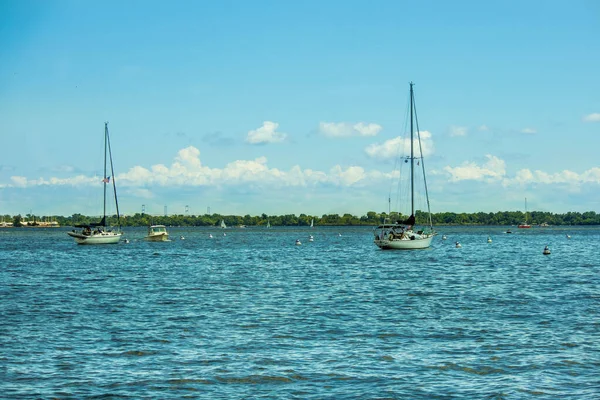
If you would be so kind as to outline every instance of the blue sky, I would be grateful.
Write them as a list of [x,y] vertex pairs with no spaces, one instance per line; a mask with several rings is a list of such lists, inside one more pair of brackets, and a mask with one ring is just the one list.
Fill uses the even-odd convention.
[[212,211],[224,214],[365,214],[369,211],[385,212],[399,136],[404,135],[409,82],[414,81],[420,128],[423,134],[432,212],[490,212],[522,209],[527,196],[529,211],[600,211],[600,3],[594,1],[412,2],[390,1],[124,1],[0,1],[0,214],[70,215],[74,213],[100,215],[104,121],[109,122],[121,212],[132,215],[144,206],[150,214],[184,213],[186,204],[193,215]]

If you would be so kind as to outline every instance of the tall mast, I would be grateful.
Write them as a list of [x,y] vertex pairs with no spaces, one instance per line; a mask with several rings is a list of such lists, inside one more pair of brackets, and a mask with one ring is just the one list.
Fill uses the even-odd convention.
[[105,122],[105,138],[104,159],[104,173],[103,178],[104,192],[104,196],[103,198],[104,202],[103,207],[103,222],[105,221],[106,215],[106,199],[107,183],[105,179],[106,179],[107,175],[107,157],[108,135],[108,131],[107,122]]
[[108,133],[108,129],[107,131],[106,136],[107,137],[108,147],[108,151],[110,163],[110,170],[112,181],[113,189],[115,204],[117,215],[117,220],[119,228],[120,229],[121,228],[120,221],[120,214],[118,204],[117,192],[116,187],[116,182],[115,178],[111,147],[110,140]]
[[414,203],[414,151],[413,128],[413,104],[414,100],[413,93],[413,82],[410,82],[410,149],[411,153],[410,157],[411,165],[411,216],[415,216]]

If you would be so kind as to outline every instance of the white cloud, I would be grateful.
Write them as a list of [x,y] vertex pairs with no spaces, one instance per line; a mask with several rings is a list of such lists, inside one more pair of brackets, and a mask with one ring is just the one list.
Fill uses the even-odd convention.
[[461,166],[455,167],[446,166],[443,170],[451,175],[450,181],[475,180],[480,181],[484,180],[491,181],[499,181],[505,176],[506,172],[505,162],[497,157],[490,154],[486,155],[487,162],[482,165],[478,165],[474,162],[464,162]]
[[488,131],[490,130],[489,127],[484,124],[484,125],[479,126],[478,129],[480,131]]
[[249,131],[247,135],[246,142],[253,144],[257,144],[272,143],[282,142],[287,136],[287,134],[276,131],[279,125],[278,123],[270,121],[264,121],[262,126],[255,130]]
[[588,122],[600,122],[600,113],[593,113],[583,117],[583,121]]
[[450,136],[454,137],[455,136],[466,136],[468,131],[468,127],[452,126],[450,128]]
[[[384,159],[388,159],[397,157],[401,155],[408,155],[410,152],[410,138],[399,137],[388,140],[380,144],[378,143],[372,144],[366,147],[365,150],[368,155],[373,158]],[[421,141],[421,145],[423,152],[423,156],[428,156],[433,153],[434,149],[431,132],[427,131],[420,131]],[[417,139],[414,139],[414,148],[417,155],[419,151],[419,144]]]
[[565,170],[551,174],[540,170],[532,171],[528,169],[519,170],[513,179],[506,179],[505,185],[516,184],[520,185],[533,183],[546,184],[560,184],[577,185],[593,183],[600,184],[600,167],[594,167],[579,174],[569,170]]
[[365,136],[376,136],[382,129],[381,125],[374,123],[366,123],[362,122],[354,123],[342,122],[338,123],[330,122],[320,122],[319,127],[320,133],[326,136],[333,137]]
[[525,128],[521,130],[521,133],[529,134],[533,134],[537,132],[538,131],[532,128]]

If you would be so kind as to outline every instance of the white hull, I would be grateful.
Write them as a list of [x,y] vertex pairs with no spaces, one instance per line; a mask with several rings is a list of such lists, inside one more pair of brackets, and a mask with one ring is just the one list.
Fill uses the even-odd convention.
[[119,242],[122,235],[122,233],[108,232],[102,232],[97,234],[85,235],[78,233],[71,232],[67,232],[69,236],[74,237],[76,244],[88,244],[92,245],[99,244],[115,244]]
[[169,239],[168,234],[157,234],[155,235],[150,235],[146,237],[145,236],[145,240],[155,242],[169,241]]
[[376,245],[382,249],[412,250],[415,249],[424,249],[430,247],[432,241],[434,236],[432,235],[428,235],[421,238],[415,239],[414,240],[408,239],[375,239],[374,242]]

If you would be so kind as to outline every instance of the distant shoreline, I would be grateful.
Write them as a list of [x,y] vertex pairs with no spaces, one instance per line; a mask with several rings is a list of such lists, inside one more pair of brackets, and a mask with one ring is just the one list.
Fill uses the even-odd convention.
[[[371,211],[360,217],[349,214],[325,214],[321,216],[302,214],[271,215],[263,214],[255,216],[225,215],[218,214],[190,215],[173,215],[163,216],[138,213],[131,215],[122,215],[118,220],[116,215],[107,216],[107,225],[136,226],[147,226],[155,224],[170,226],[218,226],[223,220],[227,227],[245,226],[249,227],[272,226],[310,226],[312,221],[315,226],[376,226],[385,222],[404,220],[406,216],[395,214],[379,213]],[[542,228],[556,226],[591,226],[600,225],[600,215],[593,211],[581,212],[568,212],[563,214],[535,211],[525,213],[518,211],[505,211],[493,213],[456,213],[444,212],[431,214],[432,225],[457,226],[498,226],[513,227],[526,223],[536,228]],[[44,226],[31,226],[31,222],[46,225],[50,224],[64,226],[69,226],[98,223],[101,218],[96,216],[87,216],[80,214],[74,214],[68,217],[60,216],[40,216],[28,214],[24,216],[0,215],[1,220],[6,228],[11,222],[14,227],[18,227],[22,224],[29,223],[31,228]],[[418,225],[428,224],[429,215],[421,211],[417,211],[415,217]]]

